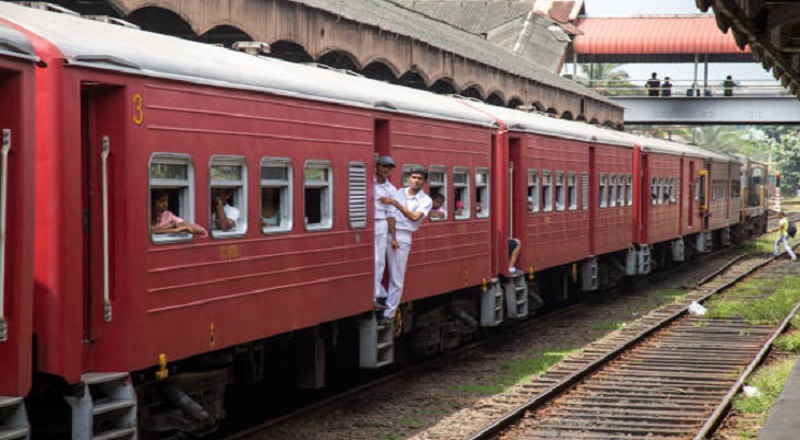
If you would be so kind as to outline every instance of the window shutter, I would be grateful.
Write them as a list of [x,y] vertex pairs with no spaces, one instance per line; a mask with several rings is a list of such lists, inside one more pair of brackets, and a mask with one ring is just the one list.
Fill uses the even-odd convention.
[[348,212],[349,224],[351,228],[365,228],[367,223],[367,169],[365,163],[352,163],[349,165],[348,178]]

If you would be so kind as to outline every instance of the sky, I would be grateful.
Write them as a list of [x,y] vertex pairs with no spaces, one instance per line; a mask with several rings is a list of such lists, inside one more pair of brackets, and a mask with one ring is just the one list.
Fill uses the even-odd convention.
[[696,7],[695,0],[584,0],[585,8],[588,16],[598,17],[639,15],[654,14],[685,14],[689,13],[693,14],[702,12]]
[[[703,13],[696,6],[695,0],[584,0],[585,11],[589,17],[620,17],[638,15],[669,14],[696,14]],[[776,83],[772,75],[768,72],[756,61],[752,63],[718,63],[709,65],[709,79],[712,84],[720,83],[729,73],[742,84],[772,84]],[[646,65],[636,64],[622,65],[622,69],[629,73],[633,83],[644,83],[652,72],[657,72],[660,78],[670,76],[673,82],[679,89],[683,82],[690,83],[694,75],[694,64],[650,64]],[[698,75],[702,79],[704,66],[700,65]],[[564,73],[571,73],[573,67],[565,66]]]

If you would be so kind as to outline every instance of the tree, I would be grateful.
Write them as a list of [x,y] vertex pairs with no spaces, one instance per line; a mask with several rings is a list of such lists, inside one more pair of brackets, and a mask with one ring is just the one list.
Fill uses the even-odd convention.
[[776,169],[771,170],[770,174],[780,173],[781,177],[781,192],[793,194],[796,186],[800,181],[800,132],[796,131],[788,131],[781,134],[779,140],[769,138],[767,142],[772,154],[773,161]]
[[615,96],[624,95],[628,96],[635,95],[644,95],[644,90],[640,87],[634,85],[629,81],[630,77],[626,71],[620,69],[621,64],[611,63],[593,63],[580,65],[582,75],[577,80],[577,82],[594,90],[601,94],[609,96]]

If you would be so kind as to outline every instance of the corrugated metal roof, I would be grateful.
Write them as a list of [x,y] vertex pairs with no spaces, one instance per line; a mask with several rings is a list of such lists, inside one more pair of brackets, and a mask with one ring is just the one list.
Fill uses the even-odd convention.
[[[255,56],[232,50],[155,33],[131,29],[73,16],[24,7],[8,2],[0,2],[0,19],[9,21],[41,37],[57,47],[69,65],[125,72],[136,75],[171,79],[215,86],[258,91],[315,100],[405,113],[492,127],[495,121],[486,115],[462,105],[445,96],[428,92],[271,58]],[[0,35],[8,28],[0,25]]]
[[607,98],[539,66],[536,62],[506,50],[481,37],[446,23],[421,14],[388,0],[289,0],[295,3],[302,4],[314,9],[321,10],[352,21],[373,26],[379,29],[408,37],[485,65],[562,90],[588,97],[615,107],[620,107],[620,103]]
[[694,15],[660,16],[651,16],[616,18],[585,18],[580,20],[578,25],[583,34],[575,38],[573,47],[576,53],[589,55],[612,54],[616,55],[623,54],[737,54],[742,52],[736,45],[731,35],[720,33],[713,16],[704,14]]

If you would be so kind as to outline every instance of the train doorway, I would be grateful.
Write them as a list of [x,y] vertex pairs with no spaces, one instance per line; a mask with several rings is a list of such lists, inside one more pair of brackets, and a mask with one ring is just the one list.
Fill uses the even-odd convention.
[[96,340],[99,325],[104,322],[110,322],[113,318],[111,302],[113,297],[112,286],[113,224],[112,205],[114,186],[112,182],[114,158],[122,143],[122,127],[124,111],[124,88],[92,82],[81,84],[81,169],[82,189],[81,194],[83,225],[82,247],[83,251],[83,308],[84,312],[82,337],[87,343]]
[[522,140],[517,137],[510,137],[509,142],[508,187],[508,195],[507,212],[508,220],[507,239],[518,238],[523,242],[523,250],[520,256],[520,261],[524,261],[524,248],[526,223],[527,189],[526,191],[527,180],[524,164],[522,146]]

